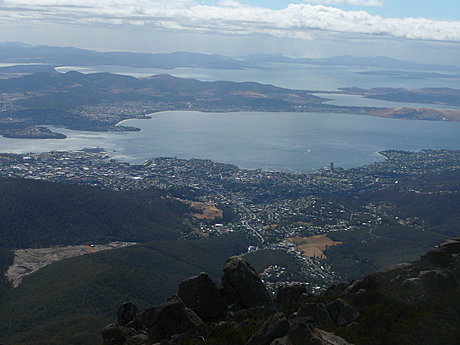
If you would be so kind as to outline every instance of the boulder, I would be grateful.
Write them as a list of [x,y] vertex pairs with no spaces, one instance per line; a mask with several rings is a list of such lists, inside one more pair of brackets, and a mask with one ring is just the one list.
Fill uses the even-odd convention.
[[330,332],[325,331],[320,329],[315,329],[315,331],[321,339],[324,345],[353,345],[348,342],[342,338]]
[[287,303],[293,303],[297,302],[302,295],[304,293],[308,293],[308,292],[304,284],[291,284],[293,285],[284,286],[279,288],[276,295],[275,300],[276,304],[279,305],[283,305]]
[[140,334],[136,335],[127,339],[123,345],[147,345],[148,343],[148,336],[145,334]]
[[288,334],[287,345],[323,345],[320,338],[316,335],[313,328],[310,324],[303,322],[299,322],[296,319],[291,326]]
[[116,324],[109,324],[101,330],[102,337],[106,343],[109,343],[113,345],[120,345],[124,344],[127,339],[138,334],[130,328]]
[[332,333],[324,331],[320,329],[312,327],[311,325],[300,320],[296,318],[291,325],[289,332],[287,341],[287,345],[352,345],[346,341],[342,338],[337,336]]
[[337,296],[342,294],[348,286],[350,284],[343,282],[339,283],[337,283],[332,285],[327,289],[326,294],[329,295],[335,295]]
[[185,280],[179,284],[178,292],[179,296],[187,307],[191,309],[203,320],[208,321],[214,319],[223,313],[226,308],[226,304],[217,286],[206,273],[202,273],[199,275]]
[[306,303],[299,308],[297,312],[297,316],[309,320],[313,323],[322,324],[334,324],[334,321],[331,316],[325,304],[323,303]]
[[373,273],[375,275],[379,275],[397,271],[401,271],[406,270],[412,268],[413,264],[408,262],[402,262],[404,263],[400,263],[393,265],[385,267]]
[[135,319],[137,314],[139,311],[137,307],[132,303],[128,302],[124,302],[120,307],[117,312],[117,318],[118,324],[124,326],[126,325]]
[[287,343],[288,337],[286,336],[284,337],[275,339],[270,345],[287,345]]
[[188,333],[187,333],[176,335],[172,336],[169,340],[164,339],[159,343],[157,344],[162,345],[205,345],[205,341],[204,341],[203,337],[196,335]]
[[458,287],[458,284],[454,275],[450,271],[444,270],[433,270],[431,271],[424,271],[420,273],[419,277],[421,281],[423,288],[429,293],[436,293],[441,292],[445,290]]
[[314,298],[314,295],[310,293],[302,293],[298,300],[298,303],[302,305],[302,304],[311,303]]
[[335,324],[339,327],[345,326],[355,321],[359,318],[360,314],[359,312],[346,302],[341,299],[337,299],[332,302],[327,304],[326,307]]
[[271,304],[271,299],[266,288],[254,268],[247,262],[240,257],[232,257],[228,259],[223,271],[225,272],[222,279],[223,293],[224,297],[229,305],[236,304],[243,308],[249,308],[259,306],[266,306]]
[[259,329],[250,339],[245,345],[270,345],[276,339],[284,337],[288,333],[289,329],[289,323],[286,317],[283,313],[278,313],[264,323]]
[[460,239],[456,238],[455,239],[451,239],[444,242],[440,245],[438,247],[438,251],[447,253],[452,254],[459,254],[460,252]]
[[156,307],[149,310],[149,314],[147,318],[150,325],[149,326],[148,334],[150,343],[155,343],[171,337],[171,336],[188,332],[202,325],[203,321],[190,309],[186,307],[182,300],[178,296],[174,296],[166,302]]

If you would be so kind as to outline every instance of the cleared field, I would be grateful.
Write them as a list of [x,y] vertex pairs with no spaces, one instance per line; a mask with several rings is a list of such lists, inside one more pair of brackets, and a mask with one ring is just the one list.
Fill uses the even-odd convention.
[[323,258],[327,258],[323,251],[329,247],[341,244],[341,242],[335,242],[328,238],[327,235],[316,235],[318,236],[302,237],[293,237],[288,239],[295,244],[296,248],[302,252],[304,256]]
[[192,216],[199,219],[206,219],[213,220],[218,218],[222,218],[223,214],[223,211],[216,207],[214,204],[210,203],[194,202],[190,202],[190,207],[200,212],[198,213],[193,213]]
[[124,242],[112,242],[106,245],[82,245],[58,247],[54,247],[34,249],[19,249],[14,251],[14,260],[13,265],[9,267],[5,275],[14,287],[18,287],[22,281],[24,277],[52,263],[63,259],[94,253],[99,251],[108,250],[134,245],[136,243]]

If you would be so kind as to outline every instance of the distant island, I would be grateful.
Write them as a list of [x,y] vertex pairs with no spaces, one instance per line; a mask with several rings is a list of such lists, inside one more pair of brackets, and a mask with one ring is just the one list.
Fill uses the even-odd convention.
[[[249,111],[272,112],[306,112],[356,114],[402,119],[446,121],[460,121],[460,111],[453,110],[422,108],[388,108],[349,106],[340,106],[325,104],[328,99],[313,95],[313,91],[288,89],[254,82],[235,82],[225,81],[207,82],[191,79],[174,77],[170,75],[158,75],[142,78],[106,73],[83,74],[75,71],[65,73],[47,72],[45,67],[43,72],[32,73],[0,80],[0,134],[7,137],[22,138],[46,138],[61,139],[66,137],[62,134],[54,133],[42,126],[61,126],[76,130],[103,131],[138,131],[138,128],[118,125],[121,121],[132,118],[149,118],[148,114],[162,111],[183,110],[210,112],[230,112]],[[456,106],[460,105],[460,90],[446,88],[413,90],[384,88],[366,90],[355,88],[343,88],[340,93],[363,95],[364,97],[397,101],[434,103]]]

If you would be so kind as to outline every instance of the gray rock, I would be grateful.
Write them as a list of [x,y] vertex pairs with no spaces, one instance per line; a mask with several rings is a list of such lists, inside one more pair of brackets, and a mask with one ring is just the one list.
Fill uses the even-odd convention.
[[191,309],[202,319],[206,321],[214,319],[223,313],[226,308],[225,302],[217,286],[206,273],[201,273],[200,275],[187,279],[179,284],[178,293],[186,306]]
[[353,345],[346,341],[342,338],[337,336],[332,333],[321,330],[299,320],[294,320],[291,325],[288,337],[287,345]]
[[350,283],[345,289],[343,293],[344,295],[356,293],[357,291],[361,289],[364,283],[363,279],[358,279],[360,280],[355,280]]
[[286,303],[290,303],[297,302],[303,293],[308,293],[308,292],[304,284],[291,284],[293,285],[284,286],[279,288],[277,292],[275,300],[276,304],[281,305],[285,304]]
[[135,319],[137,314],[139,311],[137,307],[132,303],[128,302],[124,302],[120,307],[117,312],[117,318],[118,324],[124,326]]
[[140,335],[136,335],[127,339],[123,345],[147,345],[148,343],[148,336],[144,334],[138,334]]
[[288,334],[287,345],[323,345],[320,338],[315,334],[313,328],[310,324],[302,322],[294,322],[291,326]]
[[327,295],[335,295],[337,296],[343,293],[348,286],[348,284],[344,282],[342,282],[340,283],[334,284],[329,287],[326,292]]
[[327,304],[326,307],[335,324],[340,327],[345,326],[355,321],[359,318],[360,314],[359,312],[346,302],[341,299],[336,300]]
[[160,343],[163,345],[163,343],[167,344],[182,345],[191,345],[189,344],[198,345],[205,345],[205,341],[204,341],[203,337],[194,334],[184,333],[185,334],[181,334],[172,336],[170,340],[166,343],[166,341],[165,340]]
[[114,345],[122,345],[129,338],[138,334],[135,331],[127,327],[115,324],[109,324],[101,330],[102,338],[108,341]]
[[401,263],[385,267],[375,272],[374,275],[385,274],[394,271],[406,270],[411,268],[412,267],[412,263],[404,262],[402,263]]
[[313,295],[309,293],[303,293],[300,297],[299,296],[298,303],[303,304],[307,303],[311,303]]
[[436,293],[444,291],[448,289],[455,288],[459,286],[454,275],[450,272],[446,270],[433,270],[431,271],[424,271],[420,273],[419,277],[421,280],[423,288],[429,293]]
[[342,338],[332,333],[319,329],[315,329],[316,332],[322,340],[324,345],[353,345],[346,341]]
[[331,316],[325,304],[323,303],[308,303],[303,305],[298,309],[297,314],[298,317],[309,319],[314,323],[321,324],[334,324],[334,321]]
[[284,337],[288,333],[290,325],[286,317],[283,313],[277,313],[271,318],[265,322],[246,344],[247,345],[270,345],[275,339]]
[[455,238],[455,239],[448,240],[444,242],[440,245],[438,247],[438,251],[439,251],[451,254],[459,254],[460,252],[460,239]]
[[415,288],[421,288],[422,284],[421,279],[417,277],[413,278],[409,278],[403,281],[402,284],[408,286]]
[[288,337],[286,336],[284,337],[275,339],[270,345],[287,345],[287,343]]
[[149,340],[152,343],[160,342],[161,340],[169,338],[174,335],[184,333],[192,330],[202,325],[203,321],[190,309],[186,307],[182,300],[178,296],[174,296],[164,303],[150,310],[148,318],[150,325],[148,332]]
[[253,267],[247,262],[240,257],[232,257],[228,259],[223,270],[224,274],[222,279],[223,293],[228,304],[237,304],[242,308],[249,308],[259,306],[266,306],[271,304],[271,299],[266,288]]

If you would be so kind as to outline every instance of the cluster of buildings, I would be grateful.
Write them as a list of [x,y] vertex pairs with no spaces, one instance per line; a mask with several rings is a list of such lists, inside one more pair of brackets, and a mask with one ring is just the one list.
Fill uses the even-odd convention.
[[[383,153],[387,160],[354,169],[329,168],[327,173],[301,174],[278,171],[248,170],[231,165],[201,159],[152,158],[139,165],[112,160],[104,150],[85,149],[80,151],[19,154],[0,154],[0,177],[18,177],[61,182],[86,184],[116,190],[126,190],[152,188],[163,190],[165,194],[212,203],[218,207],[232,208],[234,217],[224,220],[195,219],[196,230],[190,237],[211,237],[230,232],[242,231],[248,234],[252,240],[251,250],[283,250],[293,255],[306,275],[328,283],[338,278],[323,259],[307,257],[286,239],[296,236],[305,237],[339,231],[346,231],[368,227],[381,221],[382,209],[371,204],[366,207],[340,202],[340,198],[354,192],[382,188],[397,184],[401,176],[421,176],[426,169],[431,171],[455,169],[460,168],[460,151],[436,150],[414,152],[387,151]],[[284,269],[280,266],[266,272],[267,281],[281,277]]]

